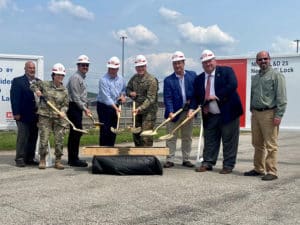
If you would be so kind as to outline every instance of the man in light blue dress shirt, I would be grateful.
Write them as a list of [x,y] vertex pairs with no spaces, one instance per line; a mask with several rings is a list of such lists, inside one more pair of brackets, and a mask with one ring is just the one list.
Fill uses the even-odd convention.
[[116,56],[111,57],[107,63],[108,70],[106,74],[100,78],[99,83],[99,90],[97,98],[97,110],[99,121],[105,124],[100,128],[99,146],[114,146],[116,137],[115,133],[111,132],[110,127],[116,127],[118,118],[117,119],[117,114],[120,113],[119,104],[125,103],[126,99],[125,97],[126,85],[125,81],[122,77],[117,75],[120,65],[120,60]]

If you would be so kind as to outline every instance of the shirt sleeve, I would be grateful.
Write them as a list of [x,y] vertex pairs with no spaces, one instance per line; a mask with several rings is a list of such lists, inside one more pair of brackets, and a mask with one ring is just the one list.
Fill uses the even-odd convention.
[[81,95],[82,90],[84,87],[85,89],[84,84],[81,80],[76,77],[72,77],[69,82],[70,82],[69,87],[69,91],[72,98],[72,101],[74,101],[80,109],[85,110],[87,109],[87,102],[86,104],[83,100],[82,102]]
[[284,113],[285,113],[287,102],[286,87],[285,78],[282,74],[278,74],[277,80],[277,84],[276,101],[277,109],[275,114],[275,118],[276,117],[282,118]]
[[152,78],[150,82],[149,81],[149,86],[146,97],[145,101],[139,106],[141,110],[145,110],[152,104],[156,102],[157,96],[158,86],[158,82],[156,78]]

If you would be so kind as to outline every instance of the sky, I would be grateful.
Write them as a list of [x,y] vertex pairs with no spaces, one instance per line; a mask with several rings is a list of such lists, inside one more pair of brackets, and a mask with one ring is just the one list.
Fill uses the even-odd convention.
[[[201,53],[205,48],[213,51],[217,57],[240,56],[255,56],[258,51],[266,50],[273,54],[296,54],[297,49],[295,40],[300,38],[300,0],[212,0],[208,1],[200,0],[65,0],[0,0],[0,26],[1,30],[0,41],[0,54],[40,55],[44,57],[44,80],[50,79],[51,69],[54,64],[59,62],[65,65],[67,74],[64,81],[66,83],[68,79],[76,70],[76,58],[83,53],[91,59],[90,69],[86,79],[88,86],[88,91],[97,93],[99,78],[107,72],[106,63],[111,56],[118,56],[122,62],[122,54],[124,45],[124,69],[120,68],[119,75],[123,73],[127,81],[135,73],[134,64],[135,55],[141,54],[145,55],[148,61],[147,70],[158,78],[161,84],[165,77],[173,72],[171,60],[172,54],[176,51],[182,51],[186,57],[185,69],[202,72],[200,57]],[[123,42],[121,37],[126,37]]]

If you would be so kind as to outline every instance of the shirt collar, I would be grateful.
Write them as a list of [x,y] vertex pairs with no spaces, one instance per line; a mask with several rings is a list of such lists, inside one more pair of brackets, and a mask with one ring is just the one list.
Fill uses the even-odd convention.
[[206,73],[205,71],[205,78],[206,78],[210,75],[213,77],[215,76],[215,71],[217,70],[213,70],[211,74]]
[[184,76],[186,73],[184,70],[184,75],[182,76],[175,73],[175,74],[177,78],[182,78],[180,77],[184,78]]

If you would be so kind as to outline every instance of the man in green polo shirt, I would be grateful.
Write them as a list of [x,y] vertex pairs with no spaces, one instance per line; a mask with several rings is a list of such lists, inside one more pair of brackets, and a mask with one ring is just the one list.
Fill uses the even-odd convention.
[[245,176],[262,176],[262,180],[268,181],[277,179],[277,162],[278,136],[279,126],[286,109],[287,102],[285,78],[281,73],[271,67],[270,62],[270,54],[266,51],[257,52],[256,62],[260,69],[258,74],[252,77],[251,88],[251,92],[250,109],[252,113],[251,121],[252,139],[252,144],[255,150],[254,155],[254,169],[244,173]]

